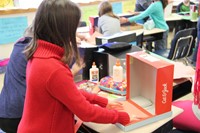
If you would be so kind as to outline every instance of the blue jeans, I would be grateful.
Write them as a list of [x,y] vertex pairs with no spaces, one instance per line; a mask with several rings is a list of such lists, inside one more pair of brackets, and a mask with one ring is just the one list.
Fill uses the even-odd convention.
[[5,133],[5,132],[0,129],[0,133]]

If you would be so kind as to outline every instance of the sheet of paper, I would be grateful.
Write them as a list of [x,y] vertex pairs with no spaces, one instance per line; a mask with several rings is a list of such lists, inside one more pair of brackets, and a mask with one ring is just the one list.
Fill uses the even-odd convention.
[[123,104],[124,110],[121,110],[127,112],[129,114],[131,121],[131,122],[138,121],[139,121],[146,118],[150,117],[152,115],[149,115],[141,110],[140,109],[129,102],[127,101],[122,101],[121,103]]
[[190,67],[192,66],[187,66],[181,62],[174,62],[174,79],[189,78],[194,76],[195,75],[195,71],[194,68]]

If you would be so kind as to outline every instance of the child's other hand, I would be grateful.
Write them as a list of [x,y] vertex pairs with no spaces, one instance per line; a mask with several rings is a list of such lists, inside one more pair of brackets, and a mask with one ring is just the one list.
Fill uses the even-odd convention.
[[85,64],[82,60],[79,66],[77,63],[74,63],[71,69],[73,75],[76,75],[81,69],[85,67]]
[[98,94],[99,90],[100,92],[99,84],[98,84],[92,89],[92,93],[97,94]]
[[81,44],[81,39],[78,37],[76,37],[76,40],[77,44]]
[[124,17],[120,17],[120,22],[121,24],[129,22],[128,21],[128,19]]
[[117,111],[122,110],[125,108],[123,108],[123,104],[119,102],[113,101],[108,101],[108,103],[106,107],[108,109],[115,110],[119,110]]

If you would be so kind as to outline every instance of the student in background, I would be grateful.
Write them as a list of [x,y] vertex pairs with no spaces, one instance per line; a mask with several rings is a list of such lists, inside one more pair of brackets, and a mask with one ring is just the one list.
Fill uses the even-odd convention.
[[152,19],[155,24],[155,27],[158,28],[165,30],[165,32],[163,34],[163,39],[161,40],[155,41],[155,50],[159,50],[168,48],[167,47],[167,43],[168,33],[169,28],[164,18],[164,9],[168,3],[168,0],[154,0],[146,10],[138,15],[128,18],[121,18],[121,23],[131,22],[129,23],[136,22],[134,21],[140,20],[148,16]]
[[27,61],[24,54],[23,53],[24,48],[29,44],[32,38],[32,26],[29,26],[26,30],[24,34],[24,37],[20,38],[14,45],[6,71],[2,90],[0,96],[0,129],[8,133],[16,133],[18,125],[21,119],[24,104],[24,100],[26,89],[26,67]]
[[98,16],[99,14],[98,23],[98,31],[102,34],[104,35],[102,36],[109,36],[114,34],[117,33],[121,32],[120,26],[121,28],[119,17],[113,13],[112,5],[107,1],[104,1],[100,3],[99,7]]
[[34,34],[32,43],[27,47],[25,52],[28,60],[26,78],[27,87],[23,115],[18,128],[18,133],[48,132],[63,133],[61,132],[74,133],[74,115],[75,115],[84,121],[90,121],[98,123],[118,123],[125,124],[129,123],[130,119],[128,114],[124,112],[119,112],[116,110],[104,108],[110,105],[107,99],[97,96],[97,95],[78,90],[73,80],[73,77],[70,68],[68,67],[74,58],[79,65],[80,63],[80,59],[75,38],[77,27],[79,23],[81,15],[81,12],[78,6],[74,3],[68,0],[43,0],[38,9],[35,17]]
[[[136,0],[135,8],[135,12],[139,12],[138,13],[145,11],[149,6],[151,4],[151,0]],[[147,17],[139,21],[136,22],[140,23],[143,23],[147,21],[149,17]]]
[[[182,13],[187,12],[188,14],[186,15],[190,15],[190,5],[195,5],[195,3],[191,2],[189,1],[191,0],[182,0],[184,1],[180,3],[177,7],[176,12],[178,13]],[[187,20],[183,21],[177,21],[175,29],[175,33],[176,33],[180,30],[183,30],[184,29],[193,27],[193,22],[190,21],[190,20]]]
[[[175,131],[177,131],[177,133],[189,133],[197,132],[198,133],[200,132],[200,83],[200,47],[197,47],[198,51],[198,54],[195,56],[197,57],[195,77],[193,81],[192,92],[194,99],[192,100],[177,101],[173,102],[173,105],[183,109],[184,110],[183,113],[182,113],[173,119],[174,127],[176,127],[176,130],[174,131],[172,132],[176,133]],[[197,30],[198,35],[197,38],[197,42],[198,46],[200,42],[200,19],[199,17],[197,26],[198,32]]]
[[177,7],[177,13],[182,12],[190,12],[190,5],[195,5],[195,3],[191,2],[189,1],[191,0],[182,0],[184,1],[180,3]]
[[140,12],[144,11],[148,8],[151,3],[151,0],[136,0],[135,9],[136,12]]

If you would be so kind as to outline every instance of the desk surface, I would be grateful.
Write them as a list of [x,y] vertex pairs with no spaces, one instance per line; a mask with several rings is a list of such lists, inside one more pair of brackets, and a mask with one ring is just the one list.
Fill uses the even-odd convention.
[[191,20],[190,17],[191,16],[183,16],[176,13],[172,13],[171,15],[165,17],[165,20],[169,22],[170,21],[178,21],[185,20],[189,20],[192,22],[197,22],[198,21],[198,17],[196,20]]
[[157,28],[154,28],[150,30],[141,29],[133,30],[131,30],[136,32],[136,35],[142,32],[144,32],[144,36],[155,34],[165,32],[165,30]]
[[[135,31],[137,36],[139,34],[143,32],[144,32],[144,36],[147,35],[155,34],[164,32],[165,30],[157,28],[154,28],[150,30],[140,29],[132,30],[130,31]],[[89,32],[89,27],[79,27],[77,30],[77,32],[81,33],[85,33]]]
[[177,14],[178,13],[173,13],[170,15],[165,17],[165,20],[168,21],[177,21],[182,20],[182,16]]
[[155,130],[163,125],[172,119],[176,116],[183,112],[183,110],[174,106],[172,106],[172,112],[173,112],[171,117],[167,118],[164,119],[147,125],[133,130],[128,132],[125,132],[123,131],[115,125],[113,124],[99,124],[88,122],[86,124],[86,122],[83,124],[93,129],[98,132],[105,133],[113,132],[114,133],[138,133],[151,132],[155,131]]

